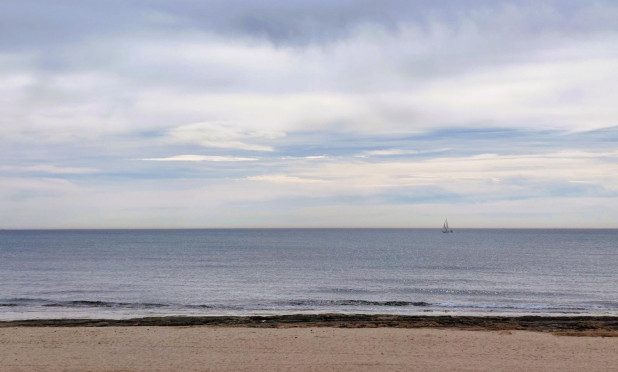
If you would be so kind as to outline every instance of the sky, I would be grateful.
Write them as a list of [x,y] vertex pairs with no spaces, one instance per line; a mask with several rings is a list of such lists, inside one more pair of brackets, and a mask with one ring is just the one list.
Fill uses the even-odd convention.
[[614,1],[537,0],[533,1],[295,0],[106,0],[4,0],[0,17],[0,228],[174,228],[311,227],[440,227],[447,216],[452,228],[618,228],[618,3]]

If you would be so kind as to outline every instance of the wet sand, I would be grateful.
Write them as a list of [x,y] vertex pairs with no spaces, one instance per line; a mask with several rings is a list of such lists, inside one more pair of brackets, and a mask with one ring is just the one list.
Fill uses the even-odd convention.
[[[399,370],[438,371],[449,370],[472,371],[545,371],[550,370],[573,371],[618,371],[618,337],[603,337],[617,334],[618,318],[574,318],[528,317],[524,318],[430,317],[301,315],[286,317],[204,317],[196,318],[176,317],[127,320],[121,325],[111,325],[114,321],[52,321],[0,322],[0,371],[251,371],[320,371]],[[210,325],[194,325],[200,320]],[[185,321],[185,326],[173,325]]]

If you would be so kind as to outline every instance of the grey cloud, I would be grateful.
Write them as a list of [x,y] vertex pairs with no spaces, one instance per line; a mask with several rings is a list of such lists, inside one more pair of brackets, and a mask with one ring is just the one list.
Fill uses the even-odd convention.
[[54,1],[36,0],[14,1],[3,2],[3,9],[0,15],[0,44],[3,49],[26,49],[32,47],[44,47],[50,44],[55,45],[70,42],[74,42],[101,32],[121,32],[134,25],[131,21],[135,16],[135,7],[120,1]]
[[281,45],[304,45],[310,43],[324,43],[344,37],[360,25],[371,24],[394,30],[403,23],[427,27],[435,20],[464,27],[467,20],[478,15],[496,13],[506,8],[529,8],[527,20],[512,18],[513,22],[525,22],[519,25],[521,31],[530,34],[556,31],[572,33],[608,30],[616,30],[616,4],[610,1],[551,0],[539,1],[524,0],[514,1],[471,0],[467,1],[443,0],[426,1],[394,0],[341,0],[337,1],[319,0],[251,0],[201,1],[195,0],[173,1],[124,1],[114,0],[102,1],[82,0],[78,1],[10,0],[4,3],[0,18],[0,45],[5,49],[39,48],[65,43],[73,43],[89,38],[98,39],[105,35],[121,35],[128,32],[152,33],[179,30],[197,30],[250,38],[264,38]]
[[[314,42],[321,43],[335,40],[348,35],[350,31],[363,24],[375,24],[394,31],[402,24],[415,24],[423,28],[431,27],[431,23],[435,21],[462,26],[470,18],[485,14],[499,13],[503,8],[522,8],[530,10],[524,31],[532,33],[548,30],[557,29],[577,32],[608,28],[617,29],[611,16],[607,16],[607,8],[613,4],[604,0],[593,3],[575,0],[532,1],[528,0],[512,1],[471,0],[466,1],[446,0],[425,1],[421,0],[342,0],[338,1],[318,0],[304,0],[290,1],[280,0],[260,1],[232,0],[211,2],[191,1],[182,6],[170,6],[164,10],[185,20],[194,27],[218,32],[247,35],[253,37],[263,37],[279,44],[305,44]],[[550,17],[538,17],[546,12],[552,13]],[[601,11],[604,16],[600,20],[596,11]],[[514,21],[521,22],[516,16]]]
[[[335,1],[313,0],[282,1],[276,0],[180,1],[170,2],[161,0],[145,1],[10,1],[0,14],[0,58],[3,51],[19,57],[36,71],[58,73],[88,71],[105,72],[109,77],[118,76],[140,87],[167,87],[214,92],[254,91],[275,93],[312,90],[341,91],[407,90],[412,83],[440,76],[459,74],[490,65],[527,61],[539,51],[577,40],[577,35],[618,31],[618,6],[609,2],[557,1],[461,1],[349,0]],[[196,46],[210,43],[209,34],[214,34],[219,44],[269,47],[263,41],[290,49],[298,61],[293,68],[275,68],[260,70],[272,64],[272,60],[257,60],[255,55],[239,56],[238,60],[251,59],[251,64],[235,66],[220,60],[209,60],[178,54],[188,42]],[[37,76],[36,95],[46,94],[49,80]],[[131,104],[130,97],[121,99],[120,105]],[[404,109],[405,118],[411,117],[410,109]],[[113,89],[116,102],[116,93],[124,89]]]

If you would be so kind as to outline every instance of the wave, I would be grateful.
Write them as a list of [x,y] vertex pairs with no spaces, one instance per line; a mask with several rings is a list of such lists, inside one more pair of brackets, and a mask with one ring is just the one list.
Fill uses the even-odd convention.
[[[68,307],[73,308],[77,307],[94,308],[116,308],[139,309],[164,308],[187,309],[238,308],[238,306],[231,306],[208,304],[187,304],[128,302],[120,302],[93,300],[81,300],[59,301],[45,299],[23,298],[15,298],[17,299],[0,300],[0,306],[7,307],[27,306],[50,307]],[[410,306],[431,306],[428,302],[417,301],[413,302],[396,300],[390,301],[350,300],[292,300],[274,304],[276,308],[277,306],[289,307],[312,307],[369,306],[401,307]],[[254,304],[258,307],[272,307],[273,304],[265,304]],[[251,307],[249,304],[245,307]]]
[[506,303],[480,303],[474,304],[443,302],[439,303],[433,303],[421,301],[387,300],[380,301],[361,299],[346,299],[330,300],[308,299],[290,300],[270,302],[252,302],[240,305],[224,304],[190,304],[110,301],[94,300],[69,300],[65,301],[35,298],[13,298],[11,299],[0,299],[0,308],[29,308],[37,308],[41,309],[50,308],[70,308],[120,310],[155,310],[159,309],[163,312],[170,311],[195,311],[199,312],[208,310],[229,311],[260,311],[264,310],[273,311],[331,311],[355,309],[359,311],[391,311],[395,309],[416,308],[423,308],[430,311],[450,310],[455,311],[519,311],[530,312],[547,311],[551,312],[558,311],[566,312],[573,311],[618,311],[618,303],[611,301],[586,304],[570,305]]
[[119,308],[136,309],[163,308],[172,307],[172,304],[150,303],[135,302],[137,303],[125,302],[102,301],[96,300],[77,300],[59,301],[46,299],[26,298],[13,298],[15,299],[0,300],[0,307],[30,307],[32,306],[54,308],[52,307],[66,307],[73,308],[77,307],[92,308]]
[[464,304],[444,303],[440,303],[435,305],[440,308],[448,308],[466,310],[466,309],[475,310],[507,310],[542,311],[579,311],[602,310],[616,310],[609,308],[604,308],[589,306],[590,307],[576,306],[563,306],[551,305],[529,304]]
[[426,306],[431,306],[431,304],[423,301],[398,301],[400,300],[387,301],[354,300],[353,300],[295,300],[291,301],[286,301],[283,305],[298,306],[379,306],[394,307],[417,306],[423,307]]
[[167,307],[171,306],[166,304],[148,303],[136,303],[116,302],[98,301],[78,300],[73,301],[64,301],[54,302],[41,305],[47,307],[86,307],[109,308],[138,308],[142,309],[151,308],[160,308]]

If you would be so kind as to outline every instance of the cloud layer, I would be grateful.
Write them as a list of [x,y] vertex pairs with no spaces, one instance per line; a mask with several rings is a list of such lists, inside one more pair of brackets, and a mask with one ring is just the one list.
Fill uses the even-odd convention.
[[616,227],[618,183],[618,109],[613,101],[618,92],[617,5],[610,1],[366,1],[178,1],[73,1],[8,1],[0,15],[0,115],[0,226],[11,228],[44,227],[147,227],[348,226],[437,227],[445,215],[461,226]]

